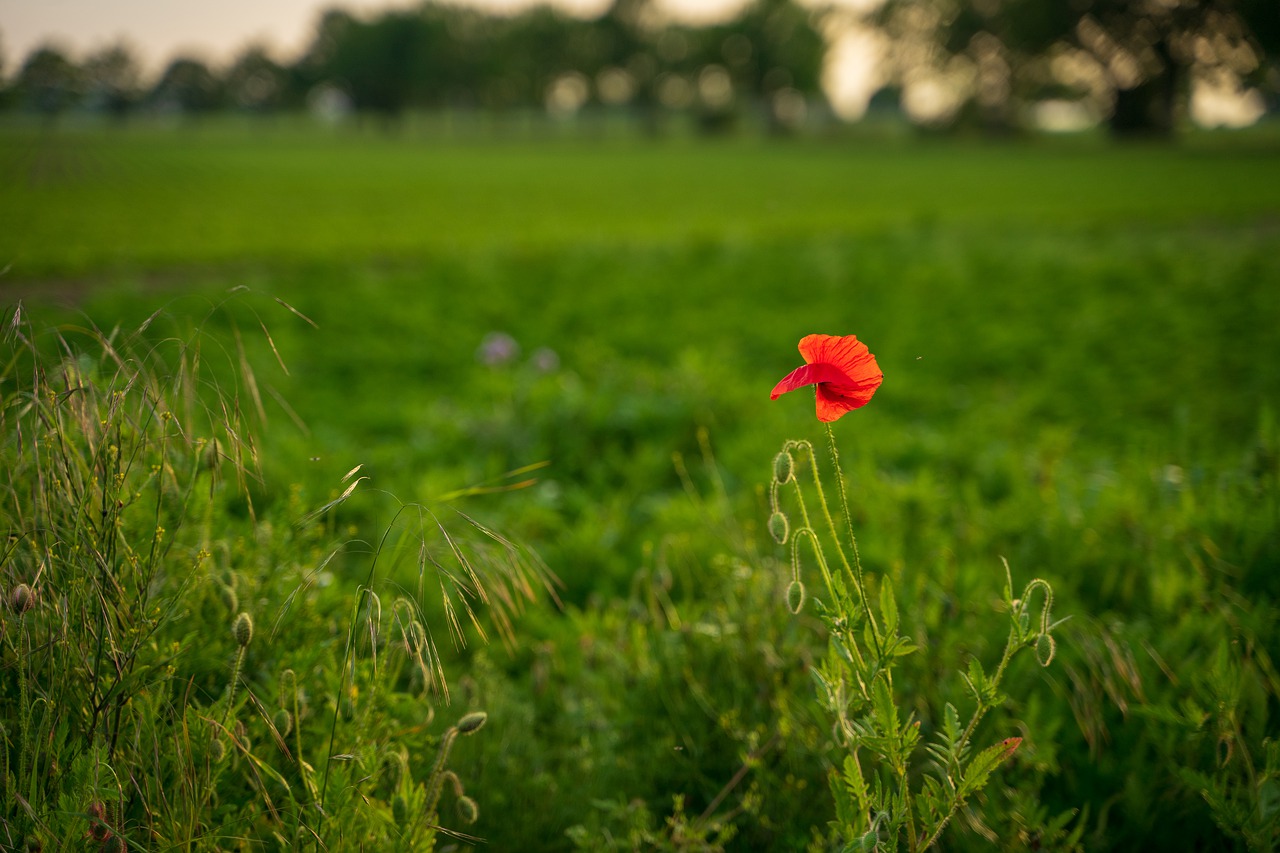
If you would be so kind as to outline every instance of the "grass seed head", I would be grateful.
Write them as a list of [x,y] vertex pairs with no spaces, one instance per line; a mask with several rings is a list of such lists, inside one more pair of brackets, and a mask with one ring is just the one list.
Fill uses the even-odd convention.
[[253,621],[251,616],[247,613],[242,612],[236,618],[232,627],[232,632],[238,645],[242,648],[246,647],[250,644],[253,634]]

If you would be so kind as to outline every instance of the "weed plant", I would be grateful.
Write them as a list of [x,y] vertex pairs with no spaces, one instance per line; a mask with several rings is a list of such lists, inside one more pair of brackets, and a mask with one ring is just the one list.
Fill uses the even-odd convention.
[[[36,332],[18,308],[7,317],[2,371],[0,524],[6,532],[0,572],[5,604],[0,630],[0,846],[7,850],[223,848],[238,845],[283,849],[430,850],[442,834],[466,838],[454,826],[476,823],[480,807],[451,765],[458,742],[480,730],[488,717],[482,710],[448,711],[453,725],[435,726],[436,708],[450,697],[432,626],[446,630],[459,645],[487,623],[509,639],[514,615],[551,585],[550,575],[527,552],[468,516],[403,504],[375,544],[334,544],[338,509],[357,492],[356,470],[332,501],[308,514],[295,493],[290,509],[293,524],[260,515],[253,498],[261,467],[254,431],[261,410],[256,378],[242,352],[158,312],[133,333],[83,326]],[[365,563],[359,584],[331,589],[335,575]]]

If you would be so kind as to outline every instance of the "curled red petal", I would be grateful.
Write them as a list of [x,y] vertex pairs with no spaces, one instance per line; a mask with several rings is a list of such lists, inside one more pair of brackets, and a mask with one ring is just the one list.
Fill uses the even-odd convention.
[[832,364],[845,373],[852,381],[868,381],[880,376],[880,371],[874,357],[869,351],[867,346],[852,335],[844,336],[818,335],[805,336],[800,342],[798,347],[800,352],[807,362]]
[[771,392],[771,399],[777,399],[781,394],[790,392],[804,386],[823,383],[831,383],[839,385],[851,384],[854,380],[834,365],[826,363],[805,364],[794,370],[780,381]]
[[817,417],[821,422],[831,422],[851,411],[867,404],[880,384],[878,380],[873,383],[856,386],[841,386],[825,383],[817,385],[816,405]]

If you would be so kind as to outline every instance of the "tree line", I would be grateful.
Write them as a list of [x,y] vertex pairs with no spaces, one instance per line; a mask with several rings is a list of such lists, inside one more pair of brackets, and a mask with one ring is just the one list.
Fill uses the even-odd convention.
[[35,49],[4,88],[7,107],[50,117],[79,107],[123,118],[142,108],[196,115],[221,110],[268,113],[306,108],[349,110],[393,120],[410,110],[451,108],[501,111],[528,108],[570,113],[587,106],[627,107],[640,111],[691,109],[712,125],[747,107],[762,109],[774,124],[796,122],[806,103],[820,98],[825,47],[818,15],[789,0],[756,0],[728,22],[701,27],[660,25],[649,0],[618,0],[600,16],[584,20],[543,5],[508,17],[436,2],[362,18],[340,9],[323,13],[308,47],[292,62],[280,62],[259,46],[249,46],[222,70],[192,57],[175,57],[149,86],[143,82],[137,59],[125,45],[109,46],[78,63],[52,45]]
[[[753,0],[728,22],[698,27],[665,23],[649,0],[617,0],[598,18],[581,19],[543,5],[507,17],[430,0],[420,6],[361,17],[336,8],[321,15],[309,46],[292,62],[280,62],[261,47],[249,46],[225,67],[213,67],[193,57],[175,57],[154,81],[144,81],[137,58],[123,44],[105,48],[78,61],[50,44],[33,50],[0,89],[0,107],[52,117],[73,109],[88,110],[122,119],[141,109],[195,115],[224,110],[262,114],[310,108],[323,112],[373,115],[392,122],[408,111],[426,109],[539,110],[568,115],[584,108],[617,108],[650,118],[665,111],[693,111],[705,129],[726,127],[745,110],[757,111],[776,129],[802,122],[808,106],[821,102],[826,26],[843,11],[804,8],[792,0]],[[920,120],[947,127],[974,126],[1003,133],[1025,125],[1026,106],[1052,99],[1082,105],[1118,133],[1171,134],[1185,111],[1192,86],[1205,81],[1254,90],[1274,104],[1280,91],[1280,9],[1273,0],[886,0],[861,22],[878,28],[891,46],[881,71],[885,91],[897,96],[931,85],[947,94],[943,108]]]

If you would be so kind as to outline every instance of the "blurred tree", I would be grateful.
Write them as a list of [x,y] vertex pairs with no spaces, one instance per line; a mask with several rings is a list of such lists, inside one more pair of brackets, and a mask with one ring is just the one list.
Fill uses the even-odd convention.
[[27,58],[16,76],[13,87],[19,104],[25,108],[41,114],[51,121],[59,114],[76,103],[80,96],[82,78],[80,70],[66,55],[53,46],[47,45],[35,49]]
[[754,0],[733,20],[725,24],[705,28],[692,35],[698,43],[697,60],[700,64],[698,94],[705,115],[716,102],[718,68],[727,71],[735,95],[750,99],[762,109],[770,127],[775,132],[793,129],[804,117],[807,101],[822,98],[821,79],[827,45],[819,29],[821,13],[808,10],[792,0]]
[[279,109],[285,102],[289,87],[289,72],[281,65],[272,59],[263,47],[254,45],[245,48],[232,63],[224,75],[223,84],[227,100],[234,108],[257,114],[271,113]]
[[127,45],[120,43],[98,51],[87,58],[82,67],[85,90],[85,104],[91,109],[103,112],[118,120],[123,120],[137,105],[141,97],[141,75],[138,63]]
[[211,111],[223,105],[224,101],[221,82],[203,62],[189,57],[180,57],[174,59],[164,71],[150,93],[150,99],[154,105],[163,110],[170,110],[193,116]]
[[1012,127],[1018,105],[1048,94],[1064,94],[1094,101],[1116,134],[1171,134],[1193,80],[1225,75],[1238,79],[1258,74],[1277,47],[1280,14],[1274,0],[887,0],[874,18],[896,44],[893,77],[907,89],[926,78],[957,92],[960,108],[947,118],[970,116],[990,128]]

